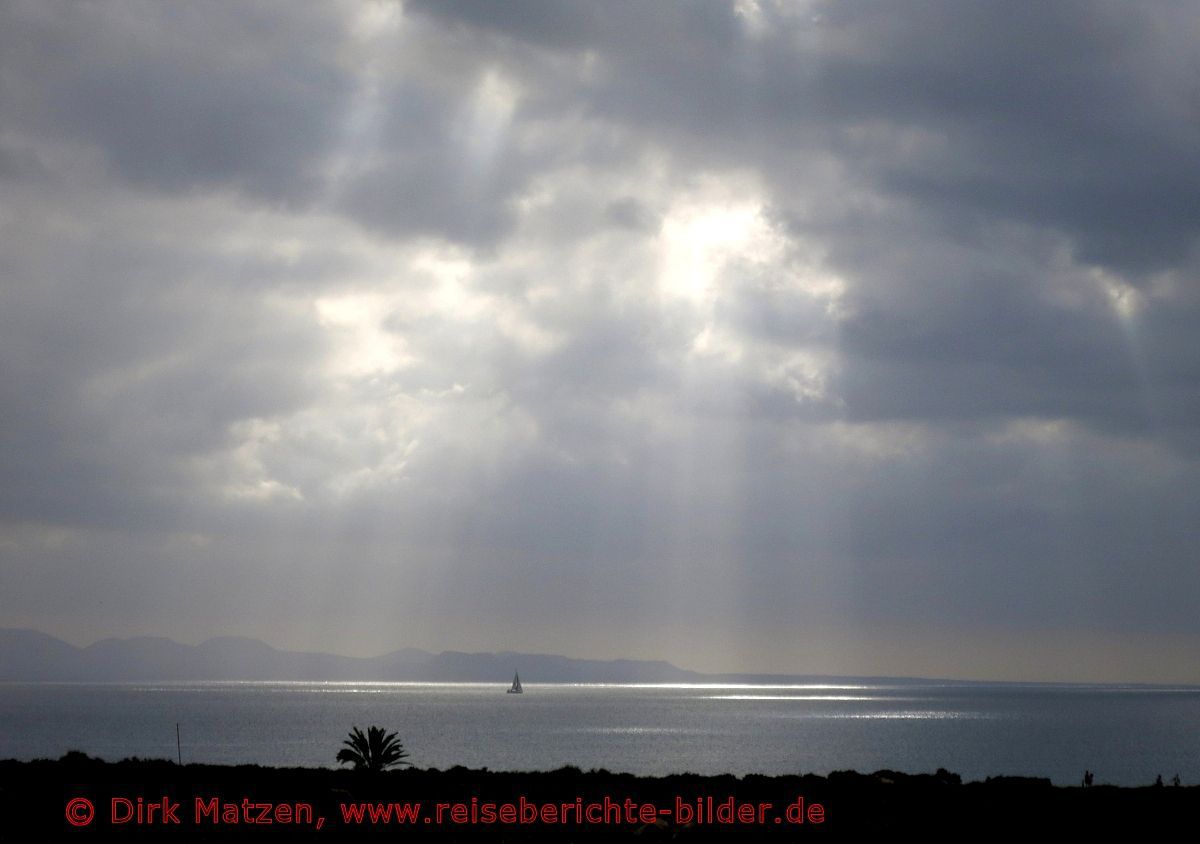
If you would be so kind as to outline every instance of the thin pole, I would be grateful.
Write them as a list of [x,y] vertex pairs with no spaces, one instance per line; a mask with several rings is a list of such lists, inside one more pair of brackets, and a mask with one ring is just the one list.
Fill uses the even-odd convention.
[[179,765],[182,766],[181,750],[180,735],[180,726],[178,721],[176,725],[177,741],[177,756]]

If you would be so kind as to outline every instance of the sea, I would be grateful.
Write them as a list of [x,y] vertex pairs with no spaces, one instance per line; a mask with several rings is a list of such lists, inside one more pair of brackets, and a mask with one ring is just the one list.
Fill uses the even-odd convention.
[[378,725],[397,732],[416,767],[550,770],[566,766],[653,775],[688,772],[707,774],[826,774],[834,770],[932,772],[944,767],[970,781],[999,775],[1045,777],[1060,785],[1079,784],[1085,770],[1094,771],[1097,783],[1144,785],[1179,774],[1185,784],[1200,783],[1200,687],[848,682],[843,684],[765,685],[704,685],[526,684],[524,694],[506,694],[504,684],[296,682],[88,683],[0,683],[0,758],[55,758],[73,749],[112,761],[130,757],[175,759],[178,753],[184,762],[336,767],[335,756],[350,727]]

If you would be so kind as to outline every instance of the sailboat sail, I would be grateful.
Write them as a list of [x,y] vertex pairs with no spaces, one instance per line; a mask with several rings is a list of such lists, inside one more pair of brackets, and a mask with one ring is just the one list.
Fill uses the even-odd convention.
[[506,692],[510,694],[519,694],[524,692],[517,672],[514,672],[514,677],[512,685]]

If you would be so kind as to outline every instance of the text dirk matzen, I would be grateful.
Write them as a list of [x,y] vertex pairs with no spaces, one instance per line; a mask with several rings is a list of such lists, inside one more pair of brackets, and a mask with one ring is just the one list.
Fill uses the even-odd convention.
[[256,802],[246,798],[236,802],[224,801],[219,798],[196,796],[192,802],[190,814],[183,812],[183,803],[165,797],[149,801],[141,797],[134,798],[116,797],[111,799],[109,820],[112,825],[177,825],[190,822],[196,825],[213,824],[310,825],[320,829],[326,820],[315,812],[313,806],[307,803],[288,803]]

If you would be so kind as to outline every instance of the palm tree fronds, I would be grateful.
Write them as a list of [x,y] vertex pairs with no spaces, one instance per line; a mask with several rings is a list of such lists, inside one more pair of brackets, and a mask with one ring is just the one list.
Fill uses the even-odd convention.
[[370,726],[365,734],[355,725],[344,742],[345,747],[337,753],[336,760],[342,764],[352,764],[356,770],[375,772],[384,770],[390,767],[412,764],[406,760],[409,755],[398,738],[396,732],[386,732],[382,727]]

